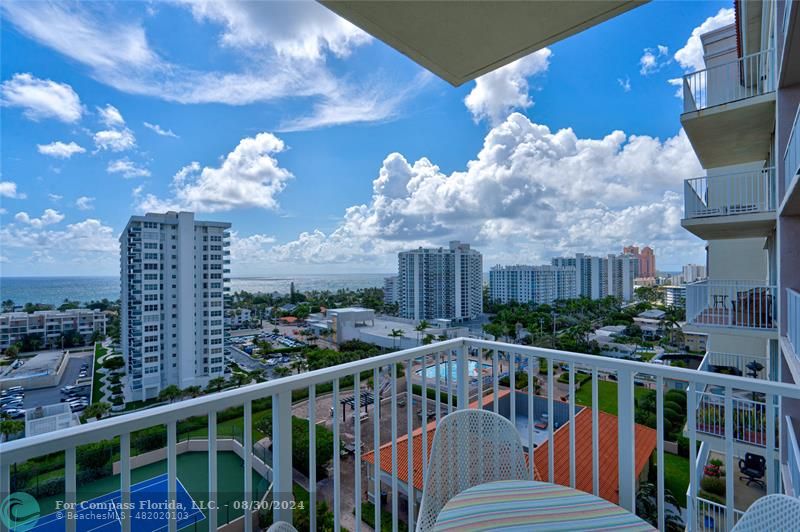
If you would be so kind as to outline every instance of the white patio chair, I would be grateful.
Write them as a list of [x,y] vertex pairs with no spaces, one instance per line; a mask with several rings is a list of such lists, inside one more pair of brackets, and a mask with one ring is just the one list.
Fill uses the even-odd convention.
[[773,494],[762,497],[752,504],[739,520],[733,528],[733,532],[758,532],[771,531],[775,532],[797,530],[800,522],[800,499],[780,494]]
[[451,498],[469,488],[487,482],[503,480],[526,480],[531,479],[520,437],[514,425],[504,417],[489,411],[478,409],[467,409],[454,412],[442,418],[436,429],[432,444],[421,504],[416,527],[417,532],[432,530],[440,511]]
[[272,524],[267,530],[267,532],[298,532],[296,528],[292,525],[287,522],[283,521],[279,521]]

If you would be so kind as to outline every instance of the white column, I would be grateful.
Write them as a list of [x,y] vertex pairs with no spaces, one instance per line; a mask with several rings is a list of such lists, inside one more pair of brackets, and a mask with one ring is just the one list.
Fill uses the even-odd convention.
[[217,479],[217,415],[216,411],[210,411],[208,417],[208,516],[209,530],[217,530],[217,509],[218,499],[217,492],[218,488]]
[[121,523],[123,532],[130,532],[131,528],[131,515],[132,509],[128,509],[131,502],[131,480],[130,457],[130,433],[125,433],[120,436],[120,481],[121,499],[123,507],[120,511]]
[[[635,512],[635,493],[636,489],[635,476],[635,452],[627,452],[631,449],[635,449],[634,414],[634,390],[633,375],[631,370],[619,370],[618,375],[618,457],[620,506],[631,512]],[[622,445],[624,441],[625,448],[623,453]]]
[[292,522],[292,513],[288,506],[292,495],[292,460],[291,392],[282,392],[273,396],[273,428],[272,432],[273,446],[273,499],[276,504],[273,510],[273,521],[281,521]]
[[[167,452],[168,496],[168,501],[171,505],[170,508],[175,508],[177,489],[177,455],[176,451],[177,439],[177,428],[176,421],[170,421],[167,426],[168,445]],[[168,528],[169,532],[177,532],[177,520],[170,518],[168,524]]]

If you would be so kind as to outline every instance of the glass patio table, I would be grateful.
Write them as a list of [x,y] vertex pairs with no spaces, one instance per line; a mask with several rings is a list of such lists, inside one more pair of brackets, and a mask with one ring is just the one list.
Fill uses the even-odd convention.
[[497,481],[472,487],[452,498],[441,511],[434,527],[434,531],[455,531],[524,530],[549,531],[608,530],[655,531],[650,524],[624,509],[601,498],[569,487],[537,481]]

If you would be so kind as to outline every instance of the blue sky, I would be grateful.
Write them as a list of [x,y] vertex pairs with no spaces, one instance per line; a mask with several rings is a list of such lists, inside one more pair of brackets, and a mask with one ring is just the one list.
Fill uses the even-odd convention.
[[456,89],[313,2],[168,2],[80,3],[6,2],[0,9],[3,19],[0,100],[2,147],[0,197],[0,258],[3,275],[116,274],[119,268],[116,238],[130,215],[166,208],[194,209],[199,217],[233,223],[232,269],[235,276],[290,272],[389,272],[395,267],[397,250],[423,245],[441,245],[454,238],[468,241],[484,252],[486,268],[497,263],[534,263],[577,251],[615,253],[627,242],[654,246],[661,269],[673,270],[688,262],[703,262],[703,243],[680,228],[683,179],[703,174],[680,127],[681,102],[671,81],[702,66],[699,33],[732,22],[731,2],[652,2]]

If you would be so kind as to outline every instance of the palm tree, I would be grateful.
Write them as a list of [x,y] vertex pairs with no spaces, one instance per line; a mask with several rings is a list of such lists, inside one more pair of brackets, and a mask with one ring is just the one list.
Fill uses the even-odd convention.
[[277,377],[282,378],[280,377],[285,377],[291,374],[291,370],[288,368],[284,366],[276,366],[273,371],[273,372]]
[[85,418],[95,418],[98,420],[102,419],[106,414],[110,411],[111,405],[105,402],[98,402],[92,404],[88,406],[84,412]]
[[401,329],[392,329],[390,333],[389,332],[389,336],[393,338],[393,348],[395,349],[397,348],[396,343],[396,339],[404,336],[403,330]]
[[6,440],[10,437],[17,434],[23,432],[25,427],[24,422],[20,421],[12,420],[2,420],[0,423],[0,435],[2,436],[2,440]]
[[[658,526],[658,515],[657,488],[652,482],[643,482],[638,489],[636,499],[636,514],[649,522],[654,526]],[[684,524],[680,516],[675,511],[679,506],[677,500],[669,489],[665,488],[664,493],[665,513],[665,530],[672,531],[684,530]]]
[[252,380],[250,376],[244,373],[233,373],[232,378],[233,382],[236,384],[237,388],[249,383]]
[[415,328],[416,329],[418,338],[417,339],[419,345],[420,341],[421,333],[423,332],[430,327],[430,323],[423,319],[418,324]]
[[187,387],[183,390],[183,394],[192,398],[195,398],[202,395],[202,389],[200,386],[195,385]]
[[223,377],[217,377],[210,379],[206,389],[217,391],[215,392],[220,392],[226,381]]
[[180,388],[176,385],[170,385],[161,390],[158,397],[162,400],[167,400],[171,403],[181,398],[183,394]]
[[291,369],[295,371],[298,374],[306,370],[307,368],[307,364],[304,358],[297,358],[291,362]]

